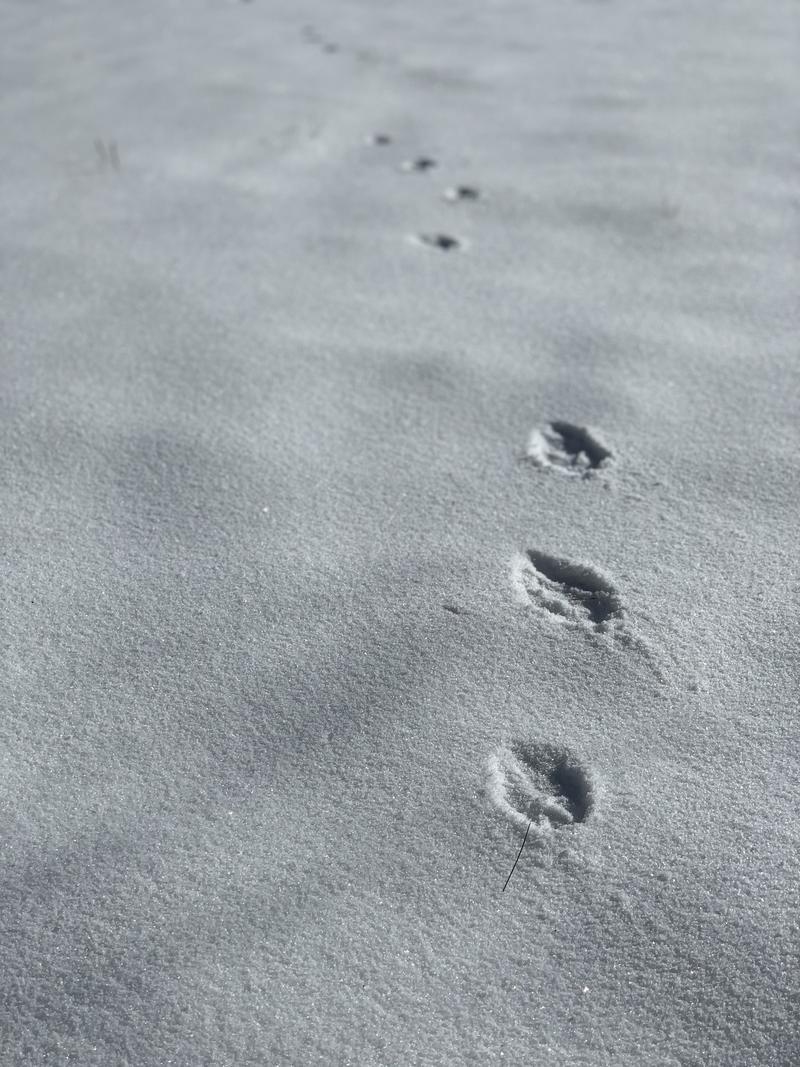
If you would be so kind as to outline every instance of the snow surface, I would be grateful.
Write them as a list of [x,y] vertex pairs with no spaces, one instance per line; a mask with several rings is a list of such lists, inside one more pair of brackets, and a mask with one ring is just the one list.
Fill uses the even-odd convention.
[[[1,721],[0,1036],[3,1065],[490,1064],[638,1067],[788,1065],[800,1061],[798,637],[798,125],[800,9],[792,0],[437,1],[204,0],[4,0],[0,8],[0,195],[3,342],[0,385],[3,702]],[[525,452],[532,437],[557,447],[556,425],[593,429],[613,457],[594,478],[568,477],[569,462],[540,469]],[[615,597],[614,626],[596,626],[581,574]],[[532,834],[503,893],[527,823]]]

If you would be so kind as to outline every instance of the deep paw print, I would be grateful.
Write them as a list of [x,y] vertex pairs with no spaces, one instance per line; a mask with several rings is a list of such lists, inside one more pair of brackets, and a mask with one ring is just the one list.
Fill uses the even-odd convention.
[[541,838],[569,826],[584,823],[594,811],[596,803],[596,788],[591,774],[587,767],[567,748],[545,743],[515,742],[498,750],[490,759],[487,766],[486,797],[493,810],[524,833],[530,824]]
[[615,584],[599,569],[589,564],[576,562],[537,550],[528,550],[514,558],[512,569],[512,581],[518,602],[557,625],[580,630],[616,646],[637,651],[645,657],[659,682],[665,683],[667,679],[663,666],[650,644],[638,634],[632,625],[622,596]]
[[627,629],[627,619],[621,595],[611,581],[597,569],[588,564],[577,563],[536,550],[529,550],[516,559],[514,569],[514,580],[520,599],[559,622],[576,625],[594,632],[618,636]]
[[591,477],[608,468],[613,459],[613,453],[595,431],[563,421],[551,422],[544,430],[536,430],[531,434],[526,451],[526,459],[538,467],[544,469],[554,469],[566,474],[586,478]]

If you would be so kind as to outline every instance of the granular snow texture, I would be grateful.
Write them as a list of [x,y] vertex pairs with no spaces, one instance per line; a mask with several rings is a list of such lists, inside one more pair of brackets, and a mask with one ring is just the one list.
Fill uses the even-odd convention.
[[[797,559],[800,417],[797,345],[800,8],[790,0],[574,0],[374,3],[369,0],[4,1],[0,6],[0,181],[2,329],[0,376],[3,711],[0,721],[0,1063],[14,1065],[439,1065],[585,1067],[787,1067],[800,1061],[800,910]],[[526,827],[530,837],[505,890]]]

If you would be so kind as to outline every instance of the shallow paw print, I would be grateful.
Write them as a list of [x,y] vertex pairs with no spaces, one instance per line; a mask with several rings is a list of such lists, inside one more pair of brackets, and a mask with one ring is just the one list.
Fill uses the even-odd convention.
[[449,186],[443,193],[443,199],[451,203],[455,203],[463,201],[475,201],[481,198],[481,191],[476,186],[466,185]]
[[464,241],[446,233],[422,233],[416,236],[416,241],[421,244],[447,252],[457,250],[464,247]]
[[405,172],[409,173],[418,172],[427,172],[437,166],[437,161],[431,157],[427,156],[420,156],[413,159],[404,161],[401,165],[400,169]]

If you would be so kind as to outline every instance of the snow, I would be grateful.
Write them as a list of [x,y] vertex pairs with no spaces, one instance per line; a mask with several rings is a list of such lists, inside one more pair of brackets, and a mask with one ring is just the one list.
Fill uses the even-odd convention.
[[[7,2],[0,7],[3,346],[0,367],[3,714],[0,718],[2,1063],[12,1065],[552,1064],[567,1067],[786,1067],[800,1059],[797,544],[798,513],[797,188],[798,7],[789,1],[569,0],[409,3],[194,0],[190,3]],[[502,892],[530,821],[531,836]]]

